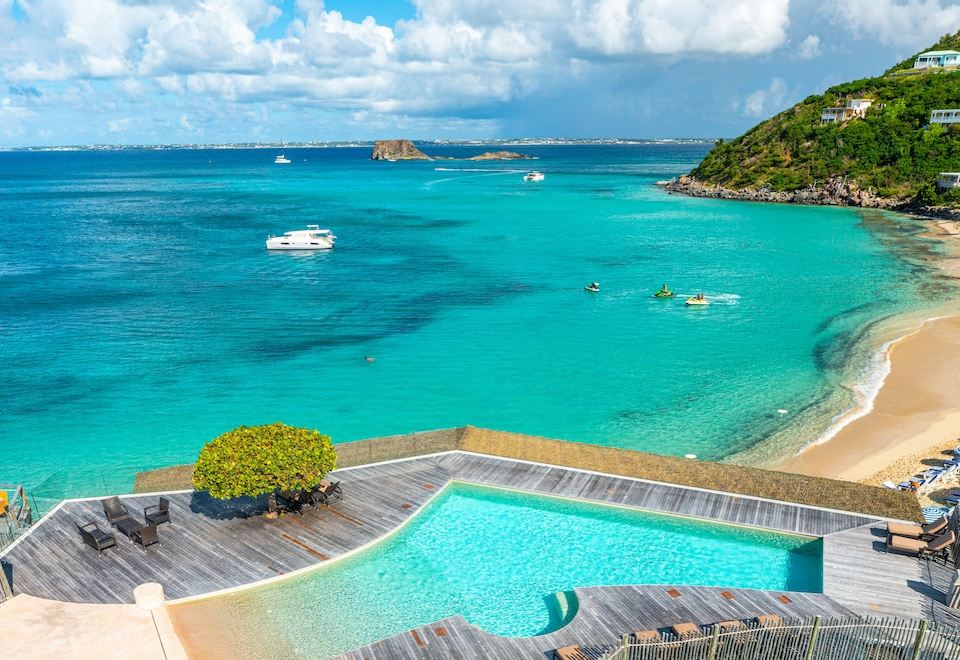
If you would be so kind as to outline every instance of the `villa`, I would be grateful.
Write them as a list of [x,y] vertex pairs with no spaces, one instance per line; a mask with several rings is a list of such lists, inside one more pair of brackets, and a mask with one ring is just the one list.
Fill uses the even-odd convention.
[[865,116],[867,110],[873,103],[873,99],[859,98],[849,100],[844,106],[838,107],[825,108],[821,114],[821,123],[840,123],[855,118],[861,118]]
[[938,174],[937,183],[937,187],[940,189],[951,189],[960,188],[960,172],[942,172]]
[[938,109],[931,111],[930,124],[951,124],[960,123],[960,109]]
[[[951,585],[956,547],[922,557],[937,541],[902,541],[907,554],[892,552],[888,534],[922,534],[934,528],[892,521],[920,518],[915,498],[903,491],[466,427],[340,444],[336,479],[344,488],[340,500],[265,522],[260,501],[218,501],[194,490],[171,490],[188,481],[168,481],[162,493],[123,495],[124,512],[156,512],[157,497],[168,516],[158,543],[142,547],[110,526],[106,499],[65,500],[0,553],[0,613],[11,623],[4,645],[14,657],[58,657],[69,643],[75,648],[98,648],[97,657],[185,658],[190,657],[290,657],[285,638],[298,638],[296,653],[305,657],[382,658],[655,658],[682,644],[685,658],[734,659],[742,647],[763,648],[768,658],[802,643],[811,656],[842,660],[865,657],[959,657],[960,619]],[[603,580],[551,583],[553,592],[499,599],[498,589],[524,588],[552,566],[595,573]],[[375,569],[400,572],[372,579],[370,589],[386,583],[386,591],[368,594],[358,579],[366,562],[401,547],[411,537],[417,551]],[[430,615],[429,601],[448,584],[464,595],[457,614]],[[588,512],[589,531],[547,524],[558,510]],[[496,546],[478,570],[470,553],[442,552],[447,542]],[[483,533],[444,532],[475,512],[481,512]],[[115,542],[101,545],[76,532],[83,522]],[[933,525],[955,538],[960,513]],[[156,489],[155,475],[140,475],[137,491]],[[462,613],[466,606],[491,616],[485,625]],[[384,607],[379,599],[398,597],[403,607]],[[250,631],[235,640],[223,634],[227,629]],[[650,577],[630,581],[630,567]],[[292,601],[265,601],[292,591]]]
[[942,51],[931,51],[920,54],[915,61],[913,69],[921,69],[940,68],[956,66],[960,66],[960,52],[953,50],[946,50]]

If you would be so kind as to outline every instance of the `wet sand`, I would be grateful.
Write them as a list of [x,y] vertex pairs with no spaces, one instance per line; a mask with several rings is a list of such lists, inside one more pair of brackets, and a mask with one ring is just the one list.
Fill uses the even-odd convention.
[[[960,317],[950,317],[927,322],[916,332],[892,344],[889,350],[891,370],[875,400],[873,410],[864,416],[851,422],[825,443],[809,447],[798,455],[781,462],[775,469],[817,476],[875,483],[875,478],[899,481],[915,473],[924,459],[943,458],[943,449],[960,443]],[[899,477],[894,476],[901,468],[903,472]]]

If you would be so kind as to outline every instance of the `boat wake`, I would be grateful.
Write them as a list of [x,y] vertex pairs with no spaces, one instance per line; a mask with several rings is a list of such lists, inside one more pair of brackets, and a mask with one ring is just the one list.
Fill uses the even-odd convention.
[[511,169],[509,170],[489,168],[459,168],[439,167],[435,167],[433,171],[452,172],[494,172],[503,174],[508,173],[513,173],[511,174],[526,172],[526,170]]
[[[703,292],[708,302],[712,305],[739,305],[740,295],[732,293],[717,293]],[[675,297],[683,300],[698,295],[695,293],[675,293]]]

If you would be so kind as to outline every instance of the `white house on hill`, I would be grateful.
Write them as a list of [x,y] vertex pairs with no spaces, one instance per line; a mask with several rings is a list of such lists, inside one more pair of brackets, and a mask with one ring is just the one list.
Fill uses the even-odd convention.
[[930,51],[919,55],[916,59],[914,65],[914,69],[940,68],[950,66],[960,66],[960,52],[952,50],[945,50],[943,51]]
[[845,106],[840,107],[826,108],[821,112],[821,123],[827,123],[843,122],[856,117],[862,118],[865,115],[866,111],[873,103],[872,99],[861,98],[848,100]]
[[960,188],[960,172],[942,172],[938,174],[937,183],[937,187],[940,189],[949,189]]
[[929,124],[949,124],[960,123],[960,109],[938,109],[932,111]]

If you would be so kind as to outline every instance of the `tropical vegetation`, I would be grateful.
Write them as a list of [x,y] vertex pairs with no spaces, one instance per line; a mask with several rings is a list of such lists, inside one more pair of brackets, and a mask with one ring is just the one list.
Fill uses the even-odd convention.
[[310,489],[318,485],[325,475],[336,467],[336,452],[330,437],[313,430],[276,423],[258,426],[241,426],[217,437],[202,448],[193,471],[193,485],[199,490],[206,490],[213,498],[224,499],[246,496],[255,497],[268,494],[270,512],[276,512],[275,492],[280,491]]
[[[838,85],[808,98],[758,125],[739,138],[728,142],[719,141],[692,175],[699,181],[734,189],[793,191],[817,185],[839,177],[862,189],[873,189],[878,196],[907,199],[923,204],[960,204],[960,192],[941,193],[936,187],[937,174],[944,171],[960,171],[960,124],[929,125],[931,110],[960,108],[960,71],[955,69],[918,71],[912,68],[915,57],[910,57],[876,78],[867,78]],[[836,123],[820,123],[822,109],[841,106],[855,97],[874,100],[863,116]],[[946,36],[928,50],[960,49],[960,32]]]

